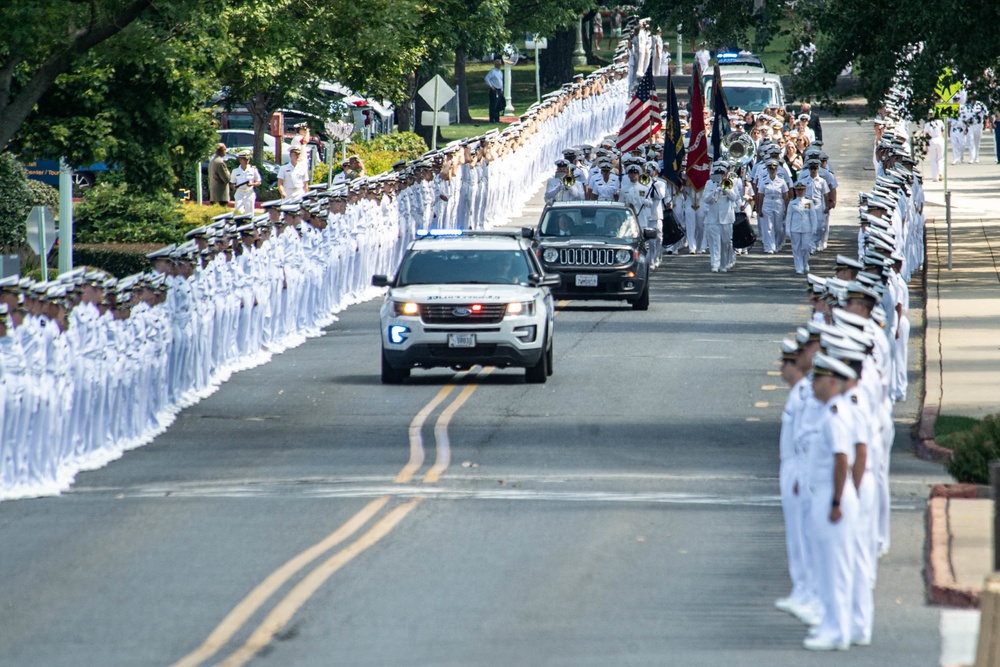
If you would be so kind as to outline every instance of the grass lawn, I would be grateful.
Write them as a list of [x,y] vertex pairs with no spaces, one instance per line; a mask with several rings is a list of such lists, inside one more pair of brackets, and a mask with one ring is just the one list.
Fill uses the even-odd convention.
[[939,415],[935,423],[935,441],[940,444],[946,447],[954,434],[970,430],[980,423],[980,420],[968,417],[947,415]]
[[[491,62],[479,62],[471,61],[466,63],[466,72],[470,112],[473,118],[487,119],[489,115],[488,104],[488,89],[484,81],[485,76],[493,66]],[[535,82],[535,64],[522,59],[520,63],[511,69],[511,96],[516,115],[523,113],[529,106],[537,101]],[[574,71],[587,75],[598,68],[594,66],[580,66]],[[454,86],[454,79],[450,76],[445,76],[450,85]],[[542,95],[552,91],[542,88]],[[484,122],[484,131],[490,127]],[[446,132],[442,131],[443,136],[449,136]]]

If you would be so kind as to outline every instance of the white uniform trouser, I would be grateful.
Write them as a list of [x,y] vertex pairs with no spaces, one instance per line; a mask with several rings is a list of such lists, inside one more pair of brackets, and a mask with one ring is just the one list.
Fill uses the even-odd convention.
[[762,207],[762,212],[758,219],[758,223],[759,235],[765,252],[770,252],[775,251],[783,239],[777,237],[777,234],[782,230],[784,214],[783,205],[780,201],[772,203],[765,200]]
[[907,372],[908,358],[908,340],[910,333],[910,323],[904,314],[897,323],[898,331],[898,338],[895,342],[893,358],[893,394],[896,400],[905,400],[908,387],[908,376]]
[[976,163],[979,159],[979,152],[983,129],[983,125],[979,124],[969,125],[968,137],[967,142],[971,161]]
[[877,538],[879,551],[888,551],[890,546],[890,519],[891,501],[889,483],[891,453],[894,441],[895,429],[892,419],[892,412],[891,403],[885,401],[881,407],[882,430],[882,453],[876,473],[877,532]]
[[931,181],[937,181],[944,167],[944,138],[936,138],[929,141],[927,159],[930,169],[930,175]]
[[808,567],[805,548],[805,535],[803,531],[803,523],[802,500],[805,493],[795,494],[794,489],[796,478],[792,471],[793,467],[792,462],[782,462],[779,474],[779,485],[785,525],[786,545],[789,573],[792,584],[792,590],[789,596],[795,603],[803,605],[811,602],[808,583]]
[[[874,618],[874,607],[873,590],[875,579],[875,569],[877,565],[877,551],[875,529],[875,485],[872,473],[866,470],[858,493],[858,509],[857,528],[855,532],[855,559],[851,631],[852,639],[871,640]],[[849,477],[848,484],[854,483]]]
[[950,135],[951,145],[952,143],[953,159],[953,163],[956,163],[962,160],[967,142],[967,135],[959,132]]
[[791,232],[792,244],[792,250],[795,269],[797,273],[803,273],[809,271],[809,259],[812,240],[812,234],[808,232]]
[[707,211],[705,204],[701,202],[700,209],[694,210],[689,203],[685,212],[685,218],[687,242],[691,252],[703,249],[705,241],[705,219]]
[[829,212],[824,213],[820,212],[815,217],[817,224],[814,234],[814,241],[813,245],[817,251],[824,250],[827,246],[829,234]]
[[722,254],[722,225],[714,222],[705,224],[707,245],[707,249],[710,255],[711,271],[717,271],[721,268]]
[[735,265],[735,260],[736,256],[733,244],[733,224],[727,223],[720,225],[721,229],[721,268],[726,271]]
[[822,608],[821,615],[822,619],[817,629],[817,637],[839,644],[849,643],[851,639],[851,623],[855,562],[855,538],[858,514],[858,498],[849,475],[840,498],[842,518],[836,523],[830,523],[831,501],[833,497],[832,485],[813,488],[810,515],[810,527],[813,540],[814,582],[818,600]]
[[254,211],[256,197],[255,192],[251,187],[244,193],[237,190],[234,196],[235,209],[236,213],[253,213]]

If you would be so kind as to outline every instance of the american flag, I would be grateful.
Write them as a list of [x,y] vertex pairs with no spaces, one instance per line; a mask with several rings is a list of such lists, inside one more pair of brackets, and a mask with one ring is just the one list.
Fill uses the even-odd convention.
[[617,146],[621,151],[626,152],[630,151],[649,141],[658,132],[662,125],[657,97],[653,81],[651,63],[640,81],[626,113],[625,121],[618,135]]

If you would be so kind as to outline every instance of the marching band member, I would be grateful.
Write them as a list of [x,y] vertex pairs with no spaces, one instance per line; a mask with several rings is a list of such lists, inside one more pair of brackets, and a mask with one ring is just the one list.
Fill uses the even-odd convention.
[[544,196],[544,200],[547,205],[559,201],[579,201],[585,199],[584,185],[569,173],[570,163],[563,158],[555,161],[556,171],[554,176],[548,179]]

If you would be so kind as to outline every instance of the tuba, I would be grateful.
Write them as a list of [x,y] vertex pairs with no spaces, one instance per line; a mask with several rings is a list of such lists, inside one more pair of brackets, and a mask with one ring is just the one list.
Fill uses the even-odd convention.
[[742,167],[750,164],[755,157],[756,147],[752,138],[747,133],[734,131],[726,135],[722,141],[722,149],[728,161],[737,163]]

